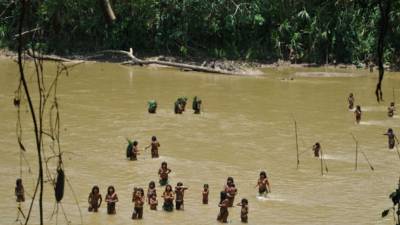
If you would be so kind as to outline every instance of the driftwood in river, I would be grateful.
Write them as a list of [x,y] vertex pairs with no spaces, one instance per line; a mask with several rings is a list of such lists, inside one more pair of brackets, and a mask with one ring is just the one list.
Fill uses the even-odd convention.
[[133,51],[130,47],[130,51],[114,50],[107,50],[100,52],[102,53],[123,54],[129,57],[131,60],[127,62],[124,62],[124,64],[145,65],[154,64],[158,65],[174,67],[186,70],[191,70],[200,72],[215,73],[231,75],[244,75],[245,73],[238,70],[233,70],[233,71],[216,68],[201,66],[194,65],[183,63],[172,62],[156,60],[144,60],[137,58],[134,54],[133,56]]

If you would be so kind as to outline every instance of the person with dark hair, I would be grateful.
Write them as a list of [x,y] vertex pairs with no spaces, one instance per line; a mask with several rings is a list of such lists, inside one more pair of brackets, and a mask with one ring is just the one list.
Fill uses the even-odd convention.
[[156,136],[152,136],[150,145],[145,148],[145,149],[149,149],[147,148],[151,147],[151,154],[152,158],[157,158],[159,157],[158,148],[160,147],[160,143],[157,140]]
[[321,148],[321,146],[319,142],[317,142],[313,145],[312,150],[314,153],[314,157],[319,157]]
[[384,135],[388,136],[388,145],[389,149],[393,149],[395,147],[396,143],[396,139],[397,139],[392,129],[393,128],[389,128],[385,134]]
[[100,188],[96,185],[92,187],[92,190],[89,195],[88,200],[89,205],[88,210],[90,212],[98,212],[98,209],[101,205],[102,201],[102,197],[100,193],[99,189]]
[[194,114],[200,114],[201,110],[201,106],[202,102],[201,99],[196,96],[195,96],[193,100],[192,107],[193,111],[194,109]]
[[113,186],[109,186],[107,190],[107,194],[106,195],[105,200],[107,203],[107,213],[110,214],[116,214],[116,202],[118,202],[118,197]]
[[209,185],[208,184],[204,184],[203,187],[202,196],[202,200],[203,204],[208,204],[209,189]]
[[184,209],[184,192],[189,188],[182,185],[184,184],[182,182],[178,182],[176,187],[175,188],[175,197],[176,195],[175,201],[176,205],[175,203],[176,210],[179,210]]
[[227,223],[227,219],[229,215],[228,209],[229,205],[229,200],[227,198],[227,194],[225,192],[221,192],[220,194],[220,198],[221,200],[218,206],[220,207],[220,211],[217,217],[217,221],[221,222],[222,223]]
[[148,204],[150,204],[150,200],[153,195],[156,196],[157,196],[155,183],[156,182],[152,181],[150,182],[149,183],[147,193]]
[[168,175],[171,171],[171,169],[169,169],[166,162],[165,161],[161,163],[161,167],[158,172],[160,178],[159,182],[161,186],[164,186],[168,184]]
[[395,108],[395,103],[393,102],[391,102],[389,107],[388,108],[388,115],[389,117],[393,117],[394,116]]
[[259,177],[256,187],[260,188],[259,189],[259,195],[267,195],[267,193],[271,192],[270,184],[266,173],[265,171],[261,171]]
[[249,213],[248,204],[248,200],[245,198],[244,197],[241,201],[241,203],[238,203],[237,206],[241,206],[241,213],[240,215],[242,224],[243,223],[247,223],[248,221],[248,211]]
[[135,141],[132,144],[132,151],[130,155],[130,160],[135,161],[137,160],[137,155],[139,154],[138,143],[139,142]]
[[132,199],[132,202],[134,202],[134,210],[132,214],[132,219],[142,219],[143,217],[143,206],[145,201],[144,196],[144,190],[141,188],[134,188]]
[[187,97],[180,97],[175,101],[174,106],[174,110],[175,114],[182,114],[185,110],[185,109],[187,102]]
[[353,113],[355,113],[356,123],[359,124],[361,120],[362,110],[361,112],[361,107],[358,105],[357,104],[355,112]]
[[155,193],[155,191],[149,198],[150,211],[151,210],[157,210],[158,203],[157,196]]
[[224,192],[226,193],[226,197],[228,200],[228,207],[233,207],[234,199],[237,193],[237,188],[235,187],[234,180],[232,177],[228,177],[227,180],[227,182],[224,188]]
[[349,97],[348,98],[348,105],[349,103],[348,107],[350,111],[351,110],[354,108],[354,101],[355,101],[353,93],[350,93]]
[[16,202],[23,202],[25,201],[24,188],[22,183],[22,179],[20,178],[19,177],[16,181],[15,194],[16,198]]
[[173,206],[174,195],[172,190],[172,186],[170,185],[166,185],[165,190],[162,197],[163,197],[164,201],[163,208],[165,211],[169,212],[173,211],[174,205]]

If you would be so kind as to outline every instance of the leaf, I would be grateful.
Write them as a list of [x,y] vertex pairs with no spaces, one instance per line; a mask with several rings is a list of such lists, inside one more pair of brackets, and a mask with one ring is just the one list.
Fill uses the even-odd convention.
[[391,209],[387,209],[383,211],[381,215],[382,218],[386,217],[388,214],[390,210]]

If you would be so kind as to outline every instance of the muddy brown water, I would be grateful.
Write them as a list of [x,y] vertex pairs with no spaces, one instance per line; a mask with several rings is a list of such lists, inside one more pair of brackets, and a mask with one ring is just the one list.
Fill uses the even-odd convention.
[[[61,147],[66,153],[64,157],[65,171],[77,197],[82,213],[83,224],[216,224],[218,209],[219,194],[228,176],[234,177],[238,192],[236,203],[243,197],[249,200],[249,224],[394,224],[391,215],[386,219],[380,219],[380,211],[392,205],[388,195],[397,185],[400,161],[396,152],[387,150],[387,139],[382,134],[390,127],[400,134],[400,117],[390,118],[386,117],[386,109],[392,98],[392,88],[396,88],[397,102],[400,102],[400,73],[388,73],[383,83],[385,102],[379,105],[375,100],[374,91],[377,73],[371,74],[365,70],[305,69],[300,68],[264,69],[265,75],[248,77],[226,76],[178,71],[164,68],[135,68],[103,63],[87,63],[73,68],[67,77],[61,78],[58,91],[61,114]],[[37,169],[33,138],[26,103],[22,104],[24,130],[23,137],[28,149],[25,155],[30,165],[23,162],[20,168],[20,156],[15,134],[16,114],[12,101],[17,84],[17,66],[10,60],[0,60],[0,146],[2,155],[0,159],[0,197],[0,224],[16,224],[17,210],[14,195],[15,179],[20,176],[21,168],[28,201],[22,204],[23,211],[28,209],[30,197],[33,192]],[[185,210],[168,213],[161,210],[162,201],[160,197],[158,211],[150,211],[146,204],[143,221],[134,221],[130,219],[133,208],[131,197],[133,186],[146,188],[150,180],[158,181],[157,171],[162,161],[166,161],[171,169],[170,183],[174,185],[180,181],[190,188],[185,194]],[[104,202],[98,214],[87,213],[87,197],[93,185],[99,185],[104,199],[107,186],[114,185],[119,198],[116,215],[107,216]],[[156,135],[161,143],[160,159],[151,159],[149,151],[144,151],[135,162],[125,160],[126,137],[137,139],[141,150],[148,144],[152,135]],[[50,218],[54,207],[54,195],[51,185],[45,183],[45,224],[66,223],[62,213]],[[80,224],[80,215],[70,188],[66,187],[63,207],[71,224]],[[257,191],[254,187],[261,169],[267,171],[272,187],[272,192],[267,199],[257,199]],[[348,111],[346,100],[349,92],[353,92],[364,113],[361,124],[355,125],[353,113]],[[321,142],[329,172],[323,177],[320,173],[320,162],[312,156],[311,146],[317,141]],[[360,150],[365,152],[376,171],[371,171],[363,156],[359,155],[358,171],[354,171],[355,145],[350,133],[358,137]],[[189,96],[188,110],[182,115],[173,115],[173,102],[179,96]],[[200,115],[192,115],[191,100],[194,95],[201,96],[204,112]],[[300,168],[296,170],[296,156],[293,117],[297,120],[299,136]],[[240,224],[240,207],[229,209],[229,224]],[[210,185],[209,205],[201,205],[201,192],[204,182]],[[157,114],[149,115],[146,110],[149,99],[156,99],[159,105]],[[48,78],[54,75],[54,67],[51,63],[45,66]],[[31,223],[38,224],[37,207],[35,203]],[[29,83],[33,85],[32,68],[28,68]],[[314,76],[322,72],[333,72],[333,76]],[[162,194],[163,188],[157,186],[158,196]],[[349,73],[343,77],[337,73]]]

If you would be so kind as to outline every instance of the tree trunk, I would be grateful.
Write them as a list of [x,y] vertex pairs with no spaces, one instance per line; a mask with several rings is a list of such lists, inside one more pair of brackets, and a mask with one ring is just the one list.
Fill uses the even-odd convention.
[[377,48],[378,58],[379,77],[375,92],[377,99],[378,102],[383,101],[383,93],[381,87],[382,82],[384,75],[384,53],[385,37],[387,33],[389,20],[389,15],[391,8],[391,1],[393,0],[380,0],[379,3],[380,16],[379,27],[378,50]]

